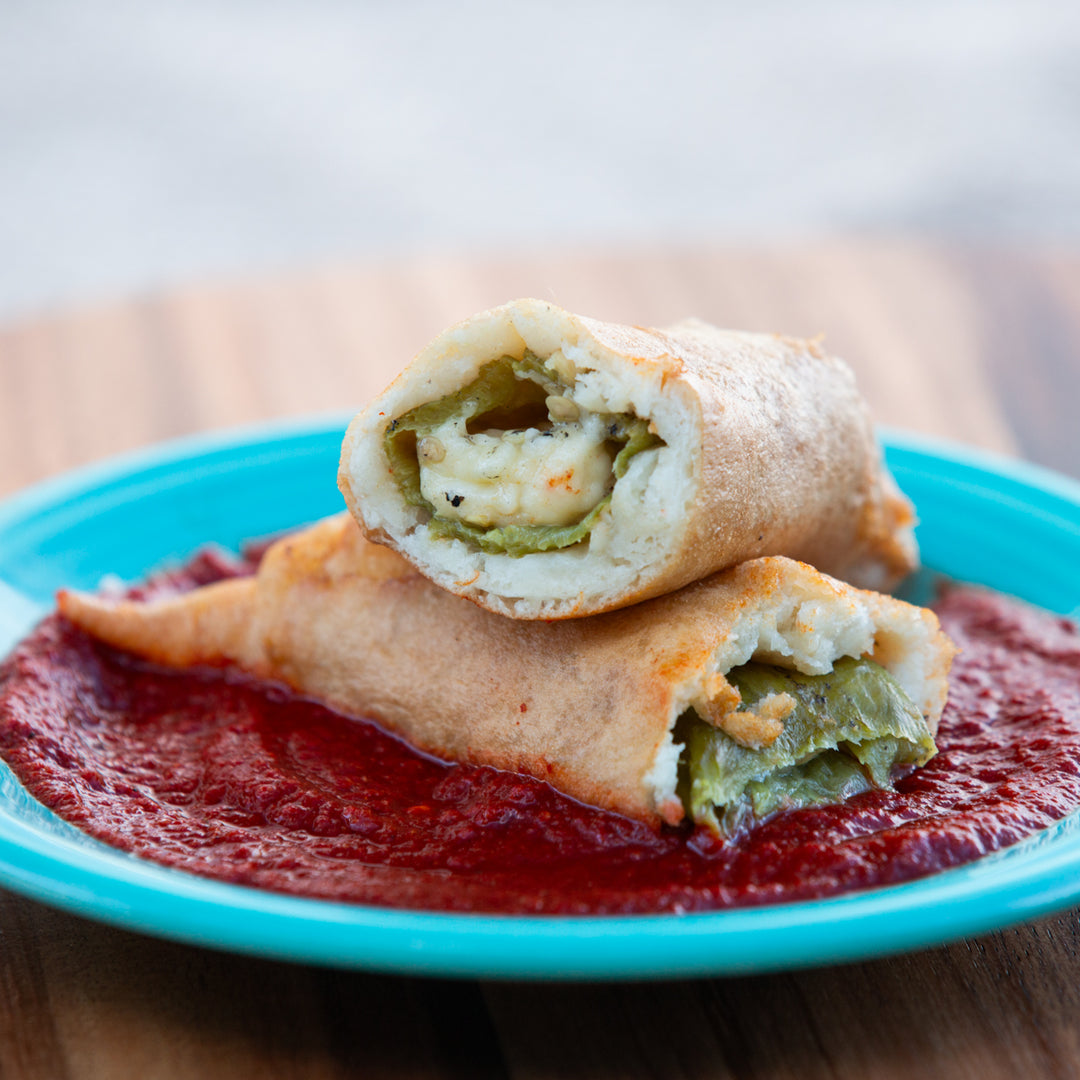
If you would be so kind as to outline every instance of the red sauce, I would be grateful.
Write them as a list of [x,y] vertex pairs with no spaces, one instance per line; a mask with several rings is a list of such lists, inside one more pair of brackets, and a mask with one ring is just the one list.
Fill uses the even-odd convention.
[[[576,803],[539,781],[486,768],[447,764],[419,754],[372,723],[343,716],[277,687],[211,672],[170,672],[153,669],[102,647],[55,616],[44,623],[0,669],[0,752],[30,791],[58,815],[114,846],[181,869],[227,881],[303,895],[401,907],[517,913],[615,913],[699,910],[817,897],[919,877],[1005,847],[1067,815],[1080,804],[1080,635],[1073,625],[991,593],[958,587],[938,604],[944,625],[960,646],[935,759],[888,792],[872,792],[840,806],[783,813],[760,825],[736,844],[720,846],[705,835],[673,830],[658,834],[638,823]],[[248,567],[212,559],[194,564],[190,577],[204,582]],[[176,575],[146,591],[192,583]]]

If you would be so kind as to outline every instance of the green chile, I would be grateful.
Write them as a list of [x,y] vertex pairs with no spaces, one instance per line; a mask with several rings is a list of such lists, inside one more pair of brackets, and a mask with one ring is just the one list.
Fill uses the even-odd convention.
[[728,672],[727,679],[741,692],[743,708],[750,710],[770,693],[790,693],[797,707],[785,718],[783,733],[769,746],[755,751],[743,746],[690,711],[679,719],[674,737],[685,746],[680,768],[679,793],[690,816],[723,835],[733,834],[748,816],[758,820],[778,810],[840,801],[869,788],[889,788],[894,769],[924,764],[937,750],[923,715],[895,679],[883,667],[868,659],[838,659],[831,673],[817,676],[752,662]]

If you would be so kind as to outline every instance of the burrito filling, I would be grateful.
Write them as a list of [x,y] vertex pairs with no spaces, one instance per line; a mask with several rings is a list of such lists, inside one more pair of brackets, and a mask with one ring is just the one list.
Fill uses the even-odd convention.
[[837,659],[832,672],[814,676],[753,661],[732,670],[725,677],[739,695],[738,707],[708,721],[691,709],[676,724],[675,739],[682,744],[678,793],[690,817],[722,835],[733,835],[745,824],[781,810],[841,801],[872,788],[891,789],[893,778],[929,760],[937,750],[923,715],[893,676],[871,659]]
[[506,356],[482,366],[475,381],[453,394],[416,407],[388,424],[383,447],[405,501],[429,512],[428,530],[433,536],[470,542],[485,552],[515,556],[568,547],[584,541],[611,501],[611,492],[635,455],[664,444],[649,428],[649,421],[626,413],[598,413],[583,409],[572,399],[574,364],[558,350],[544,361],[528,350],[521,359]]

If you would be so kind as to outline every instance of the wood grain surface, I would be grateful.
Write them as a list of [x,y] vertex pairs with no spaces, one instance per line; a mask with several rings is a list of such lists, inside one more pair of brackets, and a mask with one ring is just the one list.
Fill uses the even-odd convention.
[[[750,250],[644,250],[497,260],[427,260],[373,268],[340,267],[251,282],[191,287],[88,310],[41,317],[0,331],[0,495],[106,455],[177,435],[251,421],[359,406],[443,325],[518,295],[535,295],[601,318],[658,326],[692,313],[726,326],[826,335],[827,346],[850,361],[880,421],[1012,453],[1080,477],[1080,255],[962,250],[895,240]],[[1076,912],[953,945],[873,962],[761,977],[630,984],[557,986],[414,979],[342,972],[232,956],[116,931],[0,891],[0,1078],[516,1078],[785,1078],[1072,1077],[1080,1074],[1080,936]]]

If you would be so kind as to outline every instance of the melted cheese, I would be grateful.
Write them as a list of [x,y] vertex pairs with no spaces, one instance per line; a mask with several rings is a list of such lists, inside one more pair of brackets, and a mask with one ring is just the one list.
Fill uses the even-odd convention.
[[555,423],[549,430],[529,429],[468,434],[463,419],[451,419],[432,432],[440,453],[419,460],[421,492],[440,516],[487,528],[511,525],[558,526],[577,523],[608,493],[612,478],[612,456],[605,444],[607,432],[598,417],[587,415],[577,422]]

